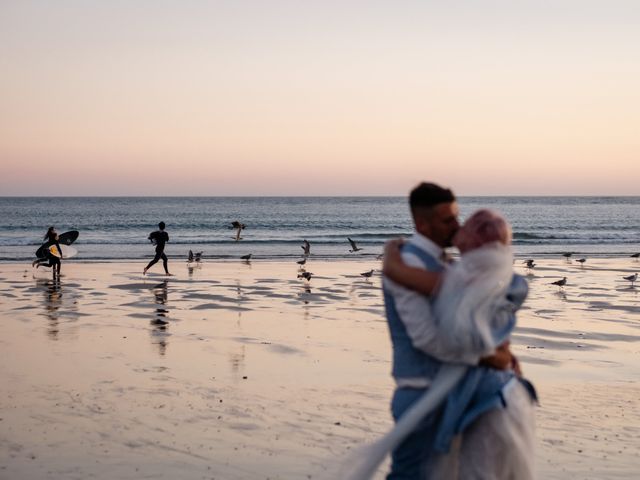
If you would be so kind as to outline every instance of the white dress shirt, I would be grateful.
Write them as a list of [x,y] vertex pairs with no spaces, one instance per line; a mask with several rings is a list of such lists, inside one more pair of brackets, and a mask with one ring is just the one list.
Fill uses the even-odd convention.
[[[464,355],[448,351],[440,340],[438,326],[434,318],[429,297],[404,287],[389,279],[384,276],[383,281],[387,290],[394,298],[398,314],[405,327],[414,347],[444,363],[450,363],[476,365],[478,361],[478,356],[474,354]],[[442,263],[443,249],[426,237],[416,232],[408,241],[435,258],[446,269],[446,264]],[[429,380],[424,378],[402,378],[397,380],[397,387],[423,388],[429,386]],[[403,251],[402,258],[405,263],[410,266],[425,269],[425,265],[415,254]]]

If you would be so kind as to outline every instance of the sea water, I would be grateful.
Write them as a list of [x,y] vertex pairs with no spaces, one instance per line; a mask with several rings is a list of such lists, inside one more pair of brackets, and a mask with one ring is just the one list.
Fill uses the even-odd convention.
[[[381,253],[385,241],[394,237],[411,235],[412,225],[406,197],[46,197],[0,197],[0,261],[22,261],[32,259],[48,227],[54,225],[58,231],[79,230],[81,235],[75,245],[79,260],[95,261],[137,260],[150,258],[155,250],[147,238],[160,221],[165,221],[170,238],[166,251],[170,258],[186,258],[188,251],[202,251],[205,259],[233,259],[251,253],[255,259],[285,259],[301,257],[304,238],[311,243],[311,254],[319,258],[355,258],[376,256]],[[515,253],[524,256],[556,255],[568,251],[587,256],[627,256],[640,250],[640,197],[459,197],[462,221],[478,208],[490,208],[502,212],[513,225]],[[235,220],[247,225],[241,233],[242,240],[236,242],[231,224]],[[351,254],[348,238],[354,239],[363,250]]]

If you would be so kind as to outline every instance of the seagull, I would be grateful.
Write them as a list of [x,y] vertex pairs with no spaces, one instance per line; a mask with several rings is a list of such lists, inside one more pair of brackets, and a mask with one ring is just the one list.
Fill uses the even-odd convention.
[[304,256],[306,257],[310,255],[310,243],[305,238],[303,241],[303,245],[300,247],[302,248],[304,252]]
[[307,259],[306,257],[302,259],[296,262],[296,263],[301,266],[299,267],[302,268],[306,263]]
[[354,241],[350,238],[348,238],[348,240],[351,246],[351,250],[348,251],[352,253],[362,250],[362,248],[359,248],[356,243],[355,241]]
[[562,256],[566,258],[568,261],[569,259],[572,255],[572,253],[570,252],[565,252],[567,253],[563,253]]
[[252,254],[246,254],[248,255],[244,255],[240,257],[241,259],[246,261],[249,262],[252,256]]
[[384,254],[379,254],[376,258],[376,260],[383,260],[384,256]]
[[635,274],[624,277],[623,278],[631,282],[631,287],[633,287],[635,282],[636,281],[638,277],[638,273],[635,273]]
[[374,272],[373,268],[372,270],[366,272],[360,273],[360,275],[366,278],[370,278],[373,274]]
[[581,259],[577,259],[576,262],[581,263],[579,264],[584,265],[584,263],[588,260],[585,258],[579,258]]
[[307,280],[308,281],[310,281],[313,274],[310,272],[305,271],[299,274],[298,274],[297,278],[303,278]]
[[528,259],[523,262],[525,264],[527,269],[532,269],[536,266],[533,259]]
[[561,289],[566,285],[567,281],[567,277],[563,277],[562,279],[551,283],[551,284],[556,285]]
[[191,251],[193,250],[189,250],[187,263],[198,262],[200,262],[202,258],[202,253],[204,252],[196,252],[195,254]]
[[636,254],[633,254],[629,257],[636,259],[637,261],[640,257],[640,253],[634,253]]

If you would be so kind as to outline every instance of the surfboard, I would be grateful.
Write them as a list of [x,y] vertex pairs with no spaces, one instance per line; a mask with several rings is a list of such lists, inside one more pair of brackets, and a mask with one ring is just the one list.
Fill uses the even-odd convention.
[[[75,248],[61,243],[60,247],[62,250],[62,254],[65,259],[70,258],[74,256],[78,253]],[[57,247],[53,245],[49,247],[50,253],[54,256],[60,258],[60,254]]]
[[[61,246],[65,245],[69,246],[76,241],[79,235],[79,232],[75,230],[63,233],[59,235],[59,243]],[[45,250],[46,248],[44,243],[36,252],[36,258],[45,258],[46,256]],[[65,257],[68,255],[64,255]]]

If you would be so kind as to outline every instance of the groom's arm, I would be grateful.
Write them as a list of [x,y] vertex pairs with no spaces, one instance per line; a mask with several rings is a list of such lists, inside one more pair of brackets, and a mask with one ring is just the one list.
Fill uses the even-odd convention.
[[[469,352],[454,351],[446,346],[441,340],[438,334],[438,327],[435,321],[430,302],[428,297],[400,285],[387,278],[383,278],[389,291],[393,295],[398,313],[405,327],[414,347],[444,363],[452,363],[472,365],[477,365],[479,360],[478,356]],[[403,260],[407,265],[424,269],[424,265],[415,255],[408,253],[403,253]]]

